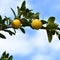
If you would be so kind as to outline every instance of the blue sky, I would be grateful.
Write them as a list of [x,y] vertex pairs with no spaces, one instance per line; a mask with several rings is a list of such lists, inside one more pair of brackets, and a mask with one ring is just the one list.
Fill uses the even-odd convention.
[[[39,31],[35,30],[34,30],[28,27],[25,28],[26,32],[24,35],[20,30],[17,30],[17,31],[16,35],[10,36],[8,33],[1,31],[0,32],[4,34],[7,38],[6,40],[0,38],[0,51],[1,55],[0,53],[1,56],[2,52],[6,50],[9,54],[10,52],[10,55],[13,55],[13,60],[60,60],[60,42],[56,35],[55,34],[51,43],[48,42],[47,35],[45,30],[37,30]],[[33,12],[40,12],[40,19],[45,19],[46,20],[51,16],[52,16],[56,17],[56,21],[59,25],[60,23],[60,19],[59,21],[60,17],[60,0],[26,0],[26,4],[27,2],[26,6],[30,9],[33,9]],[[5,15],[12,18],[12,20],[14,16],[13,15],[10,9],[12,7],[16,12],[16,6],[21,6],[21,3],[24,1],[22,0],[1,0],[0,3],[1,1],[0,6],[0,16],[1,14],[3,18]]]

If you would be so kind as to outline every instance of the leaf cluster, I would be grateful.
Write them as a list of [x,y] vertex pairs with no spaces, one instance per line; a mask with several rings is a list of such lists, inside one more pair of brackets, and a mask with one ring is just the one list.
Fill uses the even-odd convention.
[[0,58],[0,60],[12,60],[13,58],[12,54],[11,57],[8,52],[7,54],[5,50]]
[[[14,16],[13,20],[10,18],[6,16],[4,17],[6,18],[2,18],[1,14],[0,17],[0,30],[2,30],[8,33],[12,36],[13,35],[15,35],[16,31],[16,29],[11,26],[11,22],[15,19],[19,19],[21,22],[21,27],[19,28],[24,34],[25,32],[24,26],[25,27],[27,27],[28,26],[32,28],[33,29],[31,25],[32,20],[37,19],[39,19],[39,15],[40,13],[39,12],[35,13],[32,12],[34,11],[27,8],[26,7],[26,1],[24,0],[22,3],[21,7],[17,6],[17,13],[14,13],[16,12],[12,9],[14,8],[11,8],[12,11]],[[53,35],[55,35],[56,34],[60,40],[60,33],[59,33],[60,29],[60,28],[59,28],[57,23],[55,23],[55,17],[51,16],[51,18],[50,16],[46,22],[46,20],[42,20],[40,19],[42,23],[42,27],[39,29],[45,29],[47,33],[48,41],[51,42],[53,37]],[[0,37],[6,39],[6,37],[1,33],[0,32]],[[14,31],[13,33],[10,29],[9,31],[8,28],[13,28],[14,30]],[[45,23],[46,26],[44,26]],[[59,31],[57,31],[58,29]]]

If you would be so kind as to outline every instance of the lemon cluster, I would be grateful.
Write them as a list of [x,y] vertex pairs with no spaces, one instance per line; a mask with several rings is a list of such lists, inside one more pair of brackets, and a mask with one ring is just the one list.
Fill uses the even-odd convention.
[[[32,20],[31,24],[32,28],[36,29],[37,30],[41,28],[42,27],[42,23],[39,19],[36,19]],[[16,29],[20,28],[21,26],[21,21],[18,19],[16,19],[12,21],[12,27]]]

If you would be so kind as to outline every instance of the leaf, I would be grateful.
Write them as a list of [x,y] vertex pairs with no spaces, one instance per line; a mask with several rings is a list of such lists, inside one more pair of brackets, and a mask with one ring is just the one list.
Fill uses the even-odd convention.
[[60,33],[58,36],[58,37],[60,41]]
[[26,12],[26,13],[30,12],[30,11],[27,7]]
[[20,18],[22,14],[21,10],[20,9],[18,5],[17,7],[18,13],[17,17]]
[[48,21],[42,20],[41,19],[42,24],[46,24],[47,22]]
[[33,19],[34,17],[33,18],[34,13],[30,12],[28,12],[28,17],[29,19]]
[[7,27],[7,25],[6,24],[2,24],[2,30],[6,29]]
[[55,17],[49,17],[48,22],[49,23],[54,23],[55,19]]
[[13,27],[15,34],[16,32],[16,31]]
[[52,35],[51,31],[47,30],[47,33],[49,44],[52,40]]
[[58,30],[55,31],[57,36],[58,36],[58,37],[60,41],[60,32],[59,34],[60,31]]
[[55,30],[51,30],[52,35],[55,35]]
[[2,57],[5,57],[6,53],[6,51],[4,51],[2,55]]
[[60,34],[56,31],[55,30],[57,36],[58,35]]
[[11,8],[11,9],[13,13],[15,18],[16,18],[16,14],[14,10]]
[[5,23],[6,20],[7,22],[7,18],[6,17],[3,19],[3,23]]
[[4,19],[3,18],[3,23],[7,25],[9,24],[10,17],[9,19],[6,15]]
[[20,14],[20,10],[19,6],[17,6],[18,14],[19,15]]
[[19,29],[24,33],[25,33],[25,30],[22,28]]
[[39,12],[35,13],[37,14],[32,15],[34,19],[39,19]]
[[2,24],[3,23],[1,15],[0,16],[0,24]]
[[55,17],[51,17],[48,19],[47,28],[48,29],[57,29],[58,28],[58,24],[54,23],[55,19]]
[[24,11],[26,8],[25,4],[26,6],[26,4],[25,0],[22,2],[21,9],[20,10]]
[[9,53],[7,53],[6,56],[7,59],[9,57]]
[[55,23],[48,23],[47,25],[47,29],[57,29],[58,27],[59,26]]
[[2,58],[8,58],[9,57],[9,53],[2,55]]
[[13,56],[11,55],[10,57],[8,52],[6,55],[6,51],[4,51],[0,59],[1,60],[12,60]]
[[0,32],[0,37],[4,39],[6,39],[6,37],[2,34]]
[[23,11],[22,13],[23,17],[27,18],[27,14],[26,11]]
[[4,51],[1,57],[2,58],[6,59],[7,57],[8,59],[9,54],[7,53],[6,55],[6,51]]
[[24,16],[28,19],[32,18],[30,17],[35,13],[30,12],[33,10],[29,10],[28,7],[24,12],[26,13],[23,13],[23,17]]
[[28,23],[27,19],[23,18],[21,19],[22,25],[23,26],[29,26],[29,21]]
[[3,58],[0,60],[8,60],[8,58]]
[[7,32],[12,36],[13,33],[15,36],[15,33],[9,30],[5,30],[3,31]]
[[13,56],[11,56],[7,59],[10,60],[14,59],[13,58]]
[[33,10],[29,10],[28,7],[25,11],[27,12],[25,13],[28,13],[32,11]]

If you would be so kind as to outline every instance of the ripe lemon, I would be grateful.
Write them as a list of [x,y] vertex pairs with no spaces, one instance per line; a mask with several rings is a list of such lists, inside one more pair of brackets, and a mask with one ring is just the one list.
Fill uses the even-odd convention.
[[21,24],[20,20],[18,19],[16,19],[12,21],[12,27],[16,29],[20,28]]
[[37,29],[37,30],[41,28],[42,26],[42,22],[38,19],[34,19],[31,24],[32,28]]

